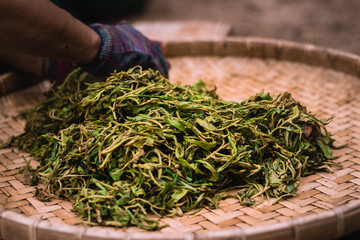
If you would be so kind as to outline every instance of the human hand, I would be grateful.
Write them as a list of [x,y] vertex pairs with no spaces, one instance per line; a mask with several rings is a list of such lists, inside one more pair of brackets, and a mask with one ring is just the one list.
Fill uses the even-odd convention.
[[120,71],[127,70],[132,67],[139,65],[145,69],[150,68],[159,70],[163,75],[168,76],[168,64],[163,55],[160,44],[157,42],[150,40],[130,25],[123,21],[115,25],[105,25],[97,23],[89,26],[97,33],[98,33],[101,39],[101,44],[98,52],[94,60],[88,64],[80,64],[80,67],[89,72],[96,75],[105,75],[116,70]]
[[[95,24],[89,26],[97,33],[98,33],[101,39],[101,44],[97,54],[93,61],[87,64],[77,64],[83,69],[95,75],[101,76],[105,76],[115,70],[121,71],[126,70],[137,65],[141,66],[145,69],[150,68],[159,70],[163,75],[168,76],[168,72],[169,64],[165,59],[162,52],[160,43],[148,39],[130,25],[124,22],[120,22],[119,24],[112,26],[111,25]],[[47,71],[44,75],[57,84],[61,84],[64,80],[68,73],[74,69],[74,64],[66,61],[51,58],[48,63]]]

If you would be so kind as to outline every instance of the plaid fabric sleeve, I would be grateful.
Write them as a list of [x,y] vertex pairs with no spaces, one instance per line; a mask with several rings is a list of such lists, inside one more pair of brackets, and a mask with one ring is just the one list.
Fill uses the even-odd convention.
[[61,84],[69,73],[74,69],[74,65],[72,63],[65,61],[57,59],[50,58],[48,63],[47,70],[43,70],[44,74],[44,76],[48,78],[51,82],[55,82],[55,86]]
[[90,64],[79,64],[80,67],[89,72],[96,75],[105,75],[115,70],[115,69],[119,71],[128,69],[137,65],[141,65],[144,69],[151,68],[159,70],[163,75],[168,76],[168,64],[164,57],[159,43],[150,40],[130,25],[123,21],[113,26],[100,24],[98,23],[90,25],[93,30],[98,33],[101,39],[101,45],[95,58]]

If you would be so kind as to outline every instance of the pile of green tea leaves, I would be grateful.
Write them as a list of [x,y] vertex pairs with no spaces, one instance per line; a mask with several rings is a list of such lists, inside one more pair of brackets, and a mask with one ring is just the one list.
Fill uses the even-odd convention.
[[253,205],[265,197],[278,199],[295,195],[299,178],[321,169],[330,170],[334,158],[332,154],[333,140],[325,127],[328,122],[319,120],[312,115],[286,91],[274,98],[262,92],[239,103],[219,99],[214,90],[207,90],[201,80],[190,87],[172,83],[156,71],[136,67],[124,72],[115,72],[106,79],[97,79],[79,69],[70,74],[63,85],[49,90],[44,101],[26,114],[27,123],[23,134],[15,137],[12,144],[33,154],[40,164],[38,168],[33,170],[33,179],[44,184],[49,195],[69,199],[74,202],[74,211],[78,212],[86,223],[96,225],[107,225],[121,227],[133,225],[150,230],[159,229],[158,221],[148,219],[148,215],[169,216],[204,207],[216,207],[220,199],[228,196],[228,190],[236,191],[235,197],[243,204]]

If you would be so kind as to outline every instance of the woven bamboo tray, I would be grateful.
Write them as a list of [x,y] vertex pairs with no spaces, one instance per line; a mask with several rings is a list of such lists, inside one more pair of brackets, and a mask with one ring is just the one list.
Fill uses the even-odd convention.
[[[260,205],[252,207],[241,206],[236,199],[227,199],[222,201],[218,209],[203,209],[196,213],[187,213],[180,217],[163,217],[160,224],[168,226],[156,232],[149,232],[133,227],[121,229],[75,225],[79,219],[77,215],[71,211],[72,205],[70,201],[54,200],[50,202],[40,202],[34,198],[35,187],[26,185],[18,172],[25,164],[23,156],[29,159],[30,155],[15,149],[0,149],[0,236],[4,239],[84,239],[89,240],[116,239],[139,240],[152,239],[197,240],[208,239],[217,240],[224,239],[259,240],[286,239],[290,240],[333,239],[360,230],[360,97],[358,93],[360,89],[360,57],[350,53],[291,42],[253,38],[227,38],[222,41],[168,42],[165,46],[165,52],[171,64],[170,80],[174,82],[191,83],[201,79],[210,87],[216,85],[218,94],[224,99],[229,100],[240,101],[263,90],[275,95],[287,90],[299,101],[320,118],[334,117],[328,128],[335,136],[337,144],[349,143],[348,147],[335,151],[336,161],[342,164],[344,168],[334,168],[332,173],[321,172],[301,179],[297,195],[274,204],[272,199],[263,201]],[[20,111],[32,107],[43,99],[41,93],[49,87],[45,80],[33,87],[0,97],[0,140],[6,140],[11,136],[22,132],[25,121],[16,116]],[[36,166],[36,162],[32,160],[31,165]]]

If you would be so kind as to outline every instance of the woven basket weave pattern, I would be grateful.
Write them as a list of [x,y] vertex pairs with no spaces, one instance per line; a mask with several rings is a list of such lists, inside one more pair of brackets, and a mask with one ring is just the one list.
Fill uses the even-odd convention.
[[[180,217],[165,217],[161,219],[161,225],[168,225],[153,235],[134,227],[109,231],[125,238],[138,239],[165,239],[170,237],[174,239],[208,239],[223,239],[227,237],[246,236],[249,240],[254,235],[258,239],[276,239],[284,237],[298,239],[329,239],[335,236],[340,236],[355,229],[354,224],[346,221],[360,221],[360,126],[360,82],[357,77],[325,68],[311,66],[307,64],[269,59],[250,58],[235,56],[218,57],[209,45],[197,45],[197,52],[211,52],[213,56],[176,57],[175,53],[168,52],[171,64],[170,81],[190,84],[202,78],[209,88],[216,86],[219,96],[226,100],[240,101],[263,90],[274,95],[287,91],[319,118],[335,117],[327,128],[334,135],[338,145],[349,143],[348,147],[334,152],[339,158],[335,161],[342,164],[344,168],[335,168],[333,173],[320,172],[301,179],[297,196],[283,200],[276,204],[272,204],[275,199],[265,200],[259,205],[252,207],[241,206],[237,199],[228,199],[221,201],[218,209],[203,209],[196,213],[188,213]],[[30,155],[15,149],[1,149],[0,154],[0,205],[7,210],[2,216],[1,231],[3,236],[10,236],[6,226],[11,227],[12,212],[23,214],[30,217],[24,219],[30,223],[23,223],[26,232],[30,232],[38,237],[47,235],[45,239],[49,239],[51,227],[50,223],[61,223],[74,224],[80,219],[71,210],[71,202],[63,200],[53,200],[49,202],[40,202],[34,198],[35,187],[24,184],[22,175],[17,172],[26,165],[23,158],[31,159]],[[0,103],[0,138],[5,141],[11,136],[21,133],[25,122],[15,115],[21,111],[34,105],[42,99],[40,93],[49,86],[41,82],[37,87],[3,97]],[[81,226],[76,231],[80,239],[105,239],[103,235],[97,233],[107,229],[100,227],[93,228],[91,238]],[[313,231],[317,226],[313,220],[321,225],[318,233]],[[344,71],[353,73],[353,68],[346,67]],[[246,49],[246,43],[236,50]],[[30,164],[35,167],[37,163],[31,160]],[[265,43],[260,49],[267,49]],[[252,52],[256,49],[252,43]],[[63,230],[63,235],[67,232],[71,230]]]

